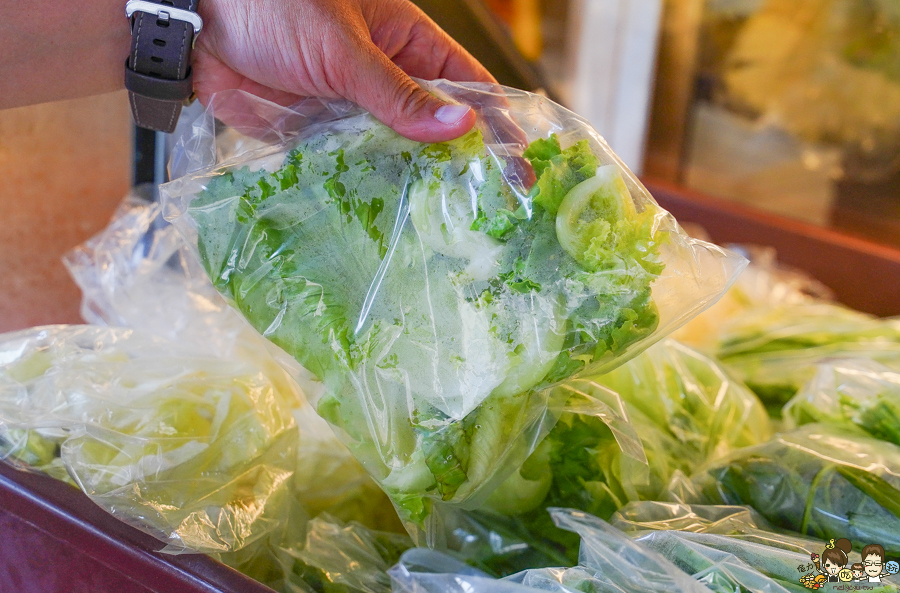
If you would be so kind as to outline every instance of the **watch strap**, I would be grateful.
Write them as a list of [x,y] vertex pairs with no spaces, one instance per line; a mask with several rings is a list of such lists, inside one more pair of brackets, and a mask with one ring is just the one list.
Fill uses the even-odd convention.
[[139,10],[132,14],[132,43],[125,70],[125,85],[129,92],[129,98],[135,123],[141,127],[164,132],[173,132],[184,103],[192,94],[191,53],[195,32],[194,27],[190,22],[173,18],[165,11],[166,7],[195,12],[199,0],[166,0],[159,2],[151,0],[153,5],[159,5],[161,11],[160,15]]

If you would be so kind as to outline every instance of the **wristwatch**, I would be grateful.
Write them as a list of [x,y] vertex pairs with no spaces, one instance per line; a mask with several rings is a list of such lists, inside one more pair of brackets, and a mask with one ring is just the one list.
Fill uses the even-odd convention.
[[135,123],[140,127],[170,133],[174,130],[184,102],[193,95],[191,64],[191,52],[195,40],[202,28],[202,20],[196,11],[199,0],[129,0],[126,4],[126,16],[131,20],[132,42],[130,52],[125,64],[125,85],[129,93],[129,98]]

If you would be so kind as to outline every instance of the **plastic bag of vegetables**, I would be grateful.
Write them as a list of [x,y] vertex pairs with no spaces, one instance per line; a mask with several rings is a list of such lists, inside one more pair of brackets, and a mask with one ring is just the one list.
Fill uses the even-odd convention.
[[[571,379],[554,390],[566,404],[561,408],[559,421],[524,464],[493,493],[481,509],[516,517],[535,538],[549,538],[558,542],[560,553],[571,556],[578,544],[572,533],[555,528],[545,510],[548,506],[574,508],[606,519],[629,501],[659,499],[665,492],[674,472],[690,473],[713,458],[739,448],[764,442],[771,436],[768,417],[758,399],[746,387],[730,378],[717,362],[673,340],[664,340],[611,372],[601,376]],[[609,421],[620,417],[619,423]]]
[[804,589],[798,583],[798,566],[807,566],[812,553],[819,553],[824,545],[822,541],[778,530],[751,508],[742,506],[714,505],[694,505],[649,501],[629,503],[610,519],[610,524],[670,559],[677,565],[710,585],[719,581],[729,591],[735,590],[735,584],[739,584],[738,590],[781,591],[785,589],[799,591]]
[[0,439],[3,455],[40,468],[48,462],[55,468],[64,468],[73,482],[101,507],[125,521],[167,543],[166,552],[197,551],[212,553],[239,550],[277,530],[289,506],[288,484],[296,464],[297,430],[289,408],[296,394],[282,392],[254,365],[195,356],[190,348],[130,330],[87,326],[48,326],[0,336]]
[[609,520],[610,524],[627,533],[632,533],[657,530],[673,530],[702,533],[715,533],[732,535],[753,533],[760,530],[773,531],[771,525],[758,513],[750,507],[735,505],[713,505],[689,504],[661,501],[635,501],[626,505],[615,513]]
[[809,564],[811,554],[777,548],[731,538],[725,535],[674,531],[655,531],[638,536],[637,541],[665,557],[713,591],[727,592],[742,591],[765,593],[782,593],[803,591],[804,587],[800,585],[798,567]]
[[789,425],[798,425],[814,422],[825,422],[839,425],[851,423],[877,438],[900,446],[900,373],[874,361],[865,359],[835,359],[819,364],[814,377],[784,408],[783,416]]
[[880,319],[836,305],[825,303],[806,303],[754,308],[726,322],[721,329],[716,356],[759,396],[771,413],[778,415],[781,409],[815,373],[817,363],[829,357],[849,357],[875,359],[891,366],[900,366],[900,319]]
[[687,485],[682,484],[675,494],[683,501],[707,504],[750,505],[775,526],[808,535],[824,541],[846,537],[857,547],[873,542],[880,542],[891,556],[900,552],[900,447],[871,437],[851,425],[841,426],[810,424],[793,431],[780,434],[768,442],[738,451],[699,470]]
[[283,581],[280,586],[272,587],[287,593],[310,593],[314,591],[325,591],[329,593],[391,593],[391,583],[387,570],[397,564],[403,552],[413,546],[408,536],[395,533],[375,531],[355,522],[346,524],[326,513],[308,522],[305,528],[305,534],[295,541],[284,541],[278,548],[278,556],[283,572]]
[[581,538],[578,565],[571,567],[557,567],[526,570],[499,580],[494,580],[487,575],[439,552],[419,549],[410,550],[403,555],[399,564],[389,571],[397,592],[407,593],[472,593],[491,592],[526,593],[530,591],[554,591],[560,593],[615,591],[620,593],[654,591],[693,593],[708,592],[707,588],[679,569],[667,559],[599,519],[588,514],[568,509],[549,509],[555,524]]
[[611,370],[717,299],[743,265],[744,259],[685,235],[584,120],[538,96],[490,85],[461,85],[441,81],[425,84],[433,93],[472,105],[479,117],[475,129],[456,141],[427,145],[408,141],[352,105],[308,100],[291,111],[233,93],[244,101],[240,129],[278,141],[244,152],[245,143],[229,141],[239,154],[219,153],[209,113],[197,123],[176,160],[204,166],[160,188],[168,215],[195,248],[214,285],[261,333],[288,352],[326,385],[316,407],[394,501],[412,531],[429,533],[434,503],[474,506],[521,463],[551,425],[547,388],[573,375]]
[[750,262],[734,283],[718,302],[689,321],[670,336],[676,340],[708,354],[715,354],[721,329],[733,319],[755,309],[786,305],[799,305],[820,302],[834,302],[834,292],[804,272],[790,267],[778,261],[776,249],[769,247],[741,244],[726,246],[747,258]]

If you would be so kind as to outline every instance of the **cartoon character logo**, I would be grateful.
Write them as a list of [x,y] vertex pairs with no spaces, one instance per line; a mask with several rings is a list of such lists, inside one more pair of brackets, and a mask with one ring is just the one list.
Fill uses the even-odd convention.
[[[848,562],[848,555],[851,550],[852,543],[846,538],[835,539],[830,540],[822,554],[821,563],[820,563],[816,554],[812,554],[812,559],[815,564],[817,570],[826,577],[827,582],[841,582],[841,574]],[[852,579],[852,572],[849,571],[842,576],[849,574]]]
[[885,562],[885,552],[883,547],[878,544],[869,544],[864,547],[861,552],[864,575],[863,579],[871,583],[882,582],[882,578],[896,574],[900,571],[900,564],[895,561]]
[[815,568],[815,571],[800,578],[800,584],[809,589],[820,589],[828,583],[848,582],[852,581],[874,583],[882,582],[883,578],[900,572],[900,563],[894,560],[886,562],[884,548],[878,544],[869,544],[861,550],[862,562],[857,562],[847,568],[848,556],[851,551],[851,542],[845,538],[830,540],[823,551],[821,558],[815,553],[811,554],[812,565],[798,567],[801,572]]

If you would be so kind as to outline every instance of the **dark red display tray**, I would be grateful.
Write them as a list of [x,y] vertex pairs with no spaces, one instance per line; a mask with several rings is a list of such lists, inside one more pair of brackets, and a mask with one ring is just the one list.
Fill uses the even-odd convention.
[[118,520],[101,509],[79,491],[50,477],[22,471],[0,461],[0,593],[272,593],[271,589],[203,555],[194,554],[173,556],[156,552],[163,545],[150,536]]

